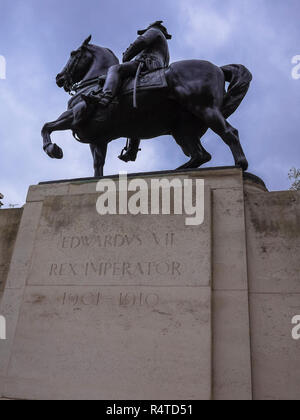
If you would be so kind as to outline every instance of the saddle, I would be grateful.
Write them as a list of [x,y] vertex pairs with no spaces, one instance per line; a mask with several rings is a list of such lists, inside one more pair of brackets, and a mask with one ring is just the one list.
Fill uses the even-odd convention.
[[[153,70],[155,71],[142,72],[138,78],[136,87],[138,91],[142,91],[156,89],[162,89],[168,87],[165,74],[165,69],[161,69]],[[134,84],[135,78],[130,77],[130,78],[125,79],[122,85],[120,90],[119,95],[128,95],[133,93],[134,88]]]
[[[137,91],[141,91],[157,89],[164,89],[168,87],[165,74],[165,69],[161,68],[153,71],[142,72],[137,79],[137,83],[136,87]],[[98,77],[74,84],[72,88],[72,92],[76,95],[80,91],[84,90],[86,95],[98,88],[103,86],[105,82],[106,75]],[[133,94],[135,83],[135,77],[129,77],[123,81],[122,85],[118,94],[118,96],[128,95]]]

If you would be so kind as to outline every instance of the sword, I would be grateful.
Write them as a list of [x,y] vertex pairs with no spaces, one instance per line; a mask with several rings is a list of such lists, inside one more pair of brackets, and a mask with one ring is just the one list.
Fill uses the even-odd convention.
[[144,63],[140,62],[138,67],[137,70],[134,82],[133,99],[133,108],[137,109],[137,99],[136,95],[137,91],[137,85],[138,79],[142,69]]

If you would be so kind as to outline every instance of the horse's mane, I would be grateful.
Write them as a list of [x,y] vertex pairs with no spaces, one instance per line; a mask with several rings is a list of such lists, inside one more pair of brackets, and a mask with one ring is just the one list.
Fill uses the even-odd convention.
[[119,60],[112,50],[108,48],[99,46],[93,44],[89,44],[88,47],[92,52],[97,53],[97,51],[101,50],[105,50],[110,53],[113,59],[118,63],[119,63]]
[[105,48],[106,50],[110,52],[117,61],[119,61],[118,57],[117,57],[111,49],[107,48]]

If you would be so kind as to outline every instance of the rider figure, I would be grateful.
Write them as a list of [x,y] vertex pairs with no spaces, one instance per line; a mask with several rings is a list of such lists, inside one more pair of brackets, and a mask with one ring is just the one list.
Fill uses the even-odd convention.
[[[117,94],[124,79],[135,76],[141,63],[143,71],[153,71],[162,68],[168,67],[170,58],[167,40],[171,39],[171,36],[164,25],[162,25],[163,21],[156,21],[144,29],[137,32],[139,36],[134,43],[130,45],[123,55],[123,64],[114,65],[109,69],[103,89],[93,92],[83,98],[89,103],[95,103],[100,104],[105,107],[108,106]],[[135,160],[139,147],[140,139],[130,139],[128,150],[126,155],[120,156],[121,159],[126,161],[131,160]]]

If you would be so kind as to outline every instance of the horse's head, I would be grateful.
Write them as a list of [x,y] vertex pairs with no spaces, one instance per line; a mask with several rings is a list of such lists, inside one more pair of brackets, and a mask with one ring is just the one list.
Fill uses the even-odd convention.
[[94,59],[92,51],[89,47],[89,43],[91,39],[91,34],[82,44],[77,50],[72,51],[69,59],[66,65],[62,71],[56,77],[56,82],[59,88],[64,87],[65,91],[69,92],[74,83],[80,82],[89,70]]

